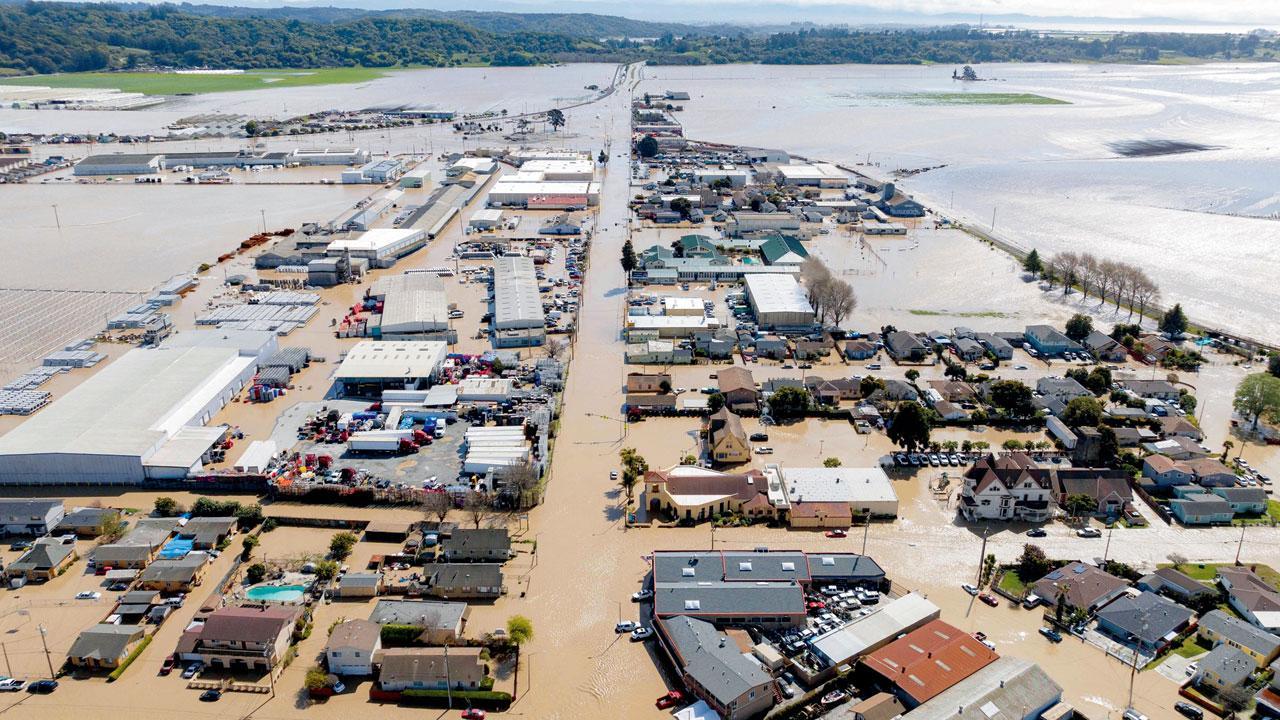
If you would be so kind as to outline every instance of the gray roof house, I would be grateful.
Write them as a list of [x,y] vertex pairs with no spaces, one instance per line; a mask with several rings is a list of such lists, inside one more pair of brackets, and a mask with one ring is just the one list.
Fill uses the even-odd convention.
[[889,332],[884,339],[886,351],[898,362],[921,362],[929,358],[929,349],[913,334],[901,331]]
[[1037,381],[1036,391],[1042,395],[1055,398],[1065,403],[1078,397],[1093,397],[1092,393],[1073,378],[1067,377],[1042,377]]
[[1243,651],[1252,657],[1259,667],[1267,665],[1280,655],[1280,637],[1259,628],[1222,610],[1215,609],[1207,613],[1201,618],[1197,627],[1197,633],[1200,637],[1217,645],[1229,645]]
[[454,531],[442,544],[442,554],[445,561],[452,562],[504,562],[512,557],[511,544],[508,532],[506,528],[488,529],[460,529]]
[[45,535],[61,521],[65,514],[64,502],[59,499],[9,499],[0,502],[0,533],[7,535]]
[[499,597],[503,591],[503,577],[501,566],[497,564],[475,563],[443,563],[425,566],[424,573],[426,582],[425,593],[436,597],[447,598],[464,598],[493,599]]
[[10,578],[23,577],[29,580],[49,580],[58,575],[76,559],[75,543],[65,543],[55,538],[41,538],[20,557],[5,568],[5,575]]
[[1082,342],[1085,348],[1097,359],[1110,362],[1123,362],[1128,354],[1126,348],[1121,344],[1106,334],[1094,329]]
[[1212,596],[1218,594],[1215,589],[1173,568],[1161,568],[1143,577],[1137,583],[1138,588],[1154,592],[1161,592],[1185,601],[1193,601],[1201,597]]
[[1046,711],[1060,703],[1063,689],[1036,664],[1020,658],[1001,657],[904,715],[904,720],[1030,720],[1043,717]]
[[1194,616],[1193,611],[1149,590],[1136,595],[1125,594],[1097,612],[1098,628],[1123,641],[1134,639],[1144,648],[1161,648],[1176,638]]
[[686,616],[679,616],[659,621],[660,630],[669,641],[663,646],[670,649],[673,663],[680,671],[689,687],[723,717],[734,718],[750,717],[772,706],[775,699],[771,685],[772,679],[757,662],[747,657],[734,641],[706,621]]
[[1199,685],[1203,685],[1219,690],[1240,686],[1245,683],[1257,667],[1253,659],[1241,650],[1225,644],[1217,647],[1206,656],[1198,661],[1198,666],[1195,675],[1195,682]]
[[468,614],[468,606],[462,602],[447,602],[415,600],[379,599],[368,619],[380,625],[401,625],[421,628],[428,644],[441,644],[453,641],[462,635]]
[[67,658],[71,664],[82,667],[115,668],[144,636],[144,627],[137,625],[120,625],[101,623],[90,627],[81,632],[68,651]]

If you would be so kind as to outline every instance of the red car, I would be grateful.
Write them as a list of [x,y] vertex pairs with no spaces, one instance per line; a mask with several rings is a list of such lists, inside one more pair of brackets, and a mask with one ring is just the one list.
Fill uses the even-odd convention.
[[811,610],[818,610],[825,609],[826,607],[825,603],[821,601],[811,601],[807,603],[807,608]]
[[176,660],[175,656],[171,654],[165,658],[159,672],[160,677],[169,675],[176,665]]
[[669,692],[665,695],[657,699],[655,703],[656,707],[661,710],[665,710],[673,707],[684,701],[684,695],[679,691],[674,690]]
[[461,716],[462,720],[485,720],[486,716],[486,712],[484,710],[476,708],[470,708],[462,712]]
[[826,537],[831,538],[847,538],[847,532],[842,529],[834,529],[828,531],[825,533]]
[[989,606],[994,607],[998,607],[1000,601],[995,596],[989,593],[983,593],[978,596],[980,600]]

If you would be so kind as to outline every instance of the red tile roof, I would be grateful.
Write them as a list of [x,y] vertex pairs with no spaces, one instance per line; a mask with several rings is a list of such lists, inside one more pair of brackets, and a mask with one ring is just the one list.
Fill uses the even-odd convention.
[[935,620],[863,658],[862,662],[865,667],[885,678],[916,703],[922,703],[945,691],[997,659],[998,655],[973,637],[941,620]]

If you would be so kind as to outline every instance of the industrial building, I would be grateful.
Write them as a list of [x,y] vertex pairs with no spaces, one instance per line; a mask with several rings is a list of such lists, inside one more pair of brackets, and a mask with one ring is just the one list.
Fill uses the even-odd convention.
[[134,154],[113,153],[113,154],[90,155],[76,164],[73,171],[73,175],[80,176],[140,175],[158,173],[161,169],[161,162],[163,155],[156,153]]
[[473,427],[466,430],[465,441],[466,454],[463,465],[463,474],[484,475],[491,473],[498,476],[512,468],[523,466],[530,461],[531,448],[522,426],[497,426],[493,427]]
[[815,311],[809,302],[803,289],[791,274],[754,274],[744,277],[749,301],[760,328],[807,328],[815,325]]
[[231,167],[240,168],[258,166],[267,166],[282,167],[287,163],[290,154],[283,152],[257,152],[246,150],[238,151],[210,151],[166,153],[162,156],[161,165],[163,169],[174,169],[180,167],[203,168],[212,168]]
[[590,181],[594,179],[594,164],[590,159],[581,158],[570,160],[532,160],[521,165],[519,174],[530,173],[539,173],[542,180],[551,181]]
[[326,254],[331,257],[343,256],[349,253],[350,257],[366,259],[371,267],[380,268],[391,267],[396,260],[417,250],[427,243],[427,234],[425,230],[415,229],[398,229],[380,228],[367,231],[356,237],[336,240],[327,247]]
[[294,150],[289,156],[289,162],[301,165],[320,166],[346,166],[363,165],[369,161],[369,151],[356,148],[337,148],[303,149],[299,148]]
[[400,179],[400,188],[417,189],[424,187],[430,183],[431,177],[430,169],[424,163],[405,173]]
[[489,193],[488,202],[491,207],[514,206],[548,209],[558,209],[579,208],[598,205],[599,199],[599,183],[585,181],[528,181],[510,180],[504,177],[495,182]]
[[545,318],[534,264],[531,258],[520,256],[495,258],[494,266],[493,341],[496,348],[540,346],[545,340]]
[[839,188],[846,187],[849,183],[848,177],[834,165],[827,163],[792,163],[794,164],[778,165],[777,170],[785,184],[799,186],[813,186],[827,188]]
[[349,350],[334,375],[341,394],[349,396],[370,397],[381,397],[382,391],[388,389],[423,389],[434,381],[448,351],[446,343],[441,341],[398,341],[388,342],[362,341]]
[[468,224],[471,228],[479,230],[489,230],[498,227],[502,222],[504,214],[503,210],[496,208],[482,208],[475,211],[469,220]]
[[224,428],[201,428],[250,380],[256,368],[256,360],[227,347],[133,349],[88,379],[34,417],[0,438],[0,484],[138,484],[150,479],[182,477],[201,467],[205,454],[223,436]]
[[[770,502],[780,511],[788,511],[793,527],[849,527],[853,515],[886,518],[896,517],[898,510],[898,498],[889,478],[881,467],[840,467],[836,468],[812,467],[784,468],[776,464],[768,464],[765,469]],[[825,512],[810,512],[818,509]]]
[[731,166],[719,168],[700,168],[693,171],[696,181],[710,185],[722,181],[727,181],[730,187],[737,188],[745,187],[751,181],[751,174],[749,170],[735,168]]
[[173,334],[162,343],[163,348],[191,348],[195,347],[210,348],[233,348],[243,357],[250,357],[260,362],[276,352],[279,348],[277,333],[268,331],[225,329],[209,329],[197,328]]
[[370,291],[369,297],[383,301],[380,325],[374,328],[374,336],[384,340],[441,340],[451,343],[457,342],[456,332],[451,330],[449,320],[449,306],[444,283],[437,274],[423,272],[413,272],[400,275],[383,277],[376,281]]
[[383,158],[385,159],[371,161],[359,168],[345,171],[341,175],[341,183],[346,184],[357,184],[364,183],[381,184],[397,180],[404,172],[404,166],[401,160],[393,158]]

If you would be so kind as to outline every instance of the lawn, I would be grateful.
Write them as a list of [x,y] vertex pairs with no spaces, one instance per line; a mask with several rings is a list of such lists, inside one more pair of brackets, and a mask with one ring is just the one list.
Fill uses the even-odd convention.
[[1001,576],[999,582],[999,588],[1013,595],[1020,597],[1028,590],[1028,586],[1021,580],[1016,572],[1012,570],[1007,570]]
[[1194,632],[1185,638],[1180,644],[1173,648],[1173,652],[1182,657],[1187,658],[1192,658],[1208,652],[1213,649],[1211,645],[1202,644],[1202,642]]
[[876,95],[883,99],[896,100],[912,104],[929,105],[1059,105],[1072,104],[1067,101],[1031,93],[990,93],[968,92],[919,92],[917,93],[889,93]]
[[47,86],[59,88],[81,88],[114,89],[151,95],[175,95],[183,93],[197,94],[300,86],[357,83],[384,77],[386,69],[354,67],[349,68],[251,70],[234,74],[188,74],[153,72],[83,73],[11,77],[3,78],[3,84]]

